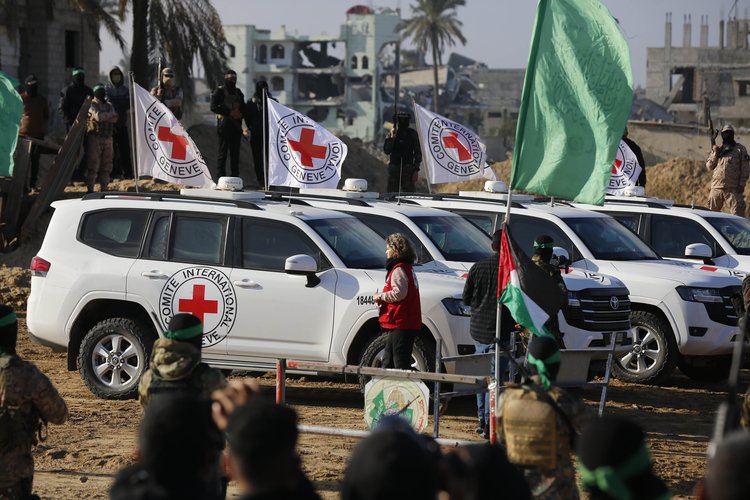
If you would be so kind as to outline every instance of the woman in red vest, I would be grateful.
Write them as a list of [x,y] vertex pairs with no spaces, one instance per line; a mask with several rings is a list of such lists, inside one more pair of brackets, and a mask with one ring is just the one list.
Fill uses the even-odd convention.
[[421,310],[418,283],[412,267],[415,257],[415,252],[406,237],[397,233],[389,236],[386,240],[386,263],[387,277],[382,293],[375,293],[374,298],[380,309],[379,323],[387,336],[383,364],[384,368],[411,369],[412,360],[411,355],[414,341],[421,328]]

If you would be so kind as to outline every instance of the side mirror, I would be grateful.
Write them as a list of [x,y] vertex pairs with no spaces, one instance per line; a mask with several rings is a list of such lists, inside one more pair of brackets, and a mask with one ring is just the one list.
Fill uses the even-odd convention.
[[570,259],[568,251],[562,247],[553,247],[553,254],[552,258],[553,262],[551,263],[557,262],[557,266],[560,267],[564,266],[569,263]]
[[712,260],[713,252],[711,248],[707,244],[701,243],[694,243],[686,246],[685,249],[685,257],[690,258],[698,258],[702,259],[705,264],[713,264]]
[[285,273],[292,275],[303,275],[307,277],[306,287],[311,288],[317,286],[320,282],[320,278],[316,275],[317,269],[317,262],[313,257],[303,254],[299,254],[288,257],[285,262]]

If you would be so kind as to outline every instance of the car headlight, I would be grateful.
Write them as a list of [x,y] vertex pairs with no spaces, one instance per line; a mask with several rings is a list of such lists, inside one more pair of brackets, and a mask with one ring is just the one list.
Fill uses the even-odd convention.
[[456,316],[471,316],[471,307],[464,304],[461,299],[448,297],[441,300],[443,304],[450,314]]
[[686,301],[708,303],[723,303],[723,298],[719,290],[711,288],[700,288],[694,287],[680,286],[675,289],[682,299]]
[[568,306],[573,307],[580,307],[580,302],[577,296],[576,292],[568,291]]

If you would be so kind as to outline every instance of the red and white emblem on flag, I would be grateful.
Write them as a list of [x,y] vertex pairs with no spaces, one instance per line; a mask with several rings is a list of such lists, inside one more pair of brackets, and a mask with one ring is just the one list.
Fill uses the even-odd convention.
[[625,141],[621,140],[619,144],[615,159],[612,167],[607,192],[608,195],[624,195],[627,187],[635,186],[640,175],[642,168],[639,164],[636,156]]
[[347,153],[346,145],[327,130],[306,116],[290,109],[272,100],[268,100],[269,160],[269,185],[278,186],[336,188],[341,177],[341,168]]

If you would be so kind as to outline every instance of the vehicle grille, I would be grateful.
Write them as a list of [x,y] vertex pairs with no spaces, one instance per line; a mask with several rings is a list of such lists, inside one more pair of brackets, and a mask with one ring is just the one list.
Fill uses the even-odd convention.
[[[575,293],[581,306],[572,306],[568,305],[563,308],[563,313],[567,323],[574,327],[588,331],[627,331],[630,327],[630,317],[631,307],[627,289],[621,288],[601,290],[583,290]],[[617,299],[617,309],[612,308],[613,296]]]
[[738,322],[738,318],[737,313],[732,302],[732,298],[739,294],[741,302],[741,297],[742,291],[741,286],[731,286],[721,289],[722,303],[704,303],[709,317],[713,321],[726,325],[733,326],[737,326]]

